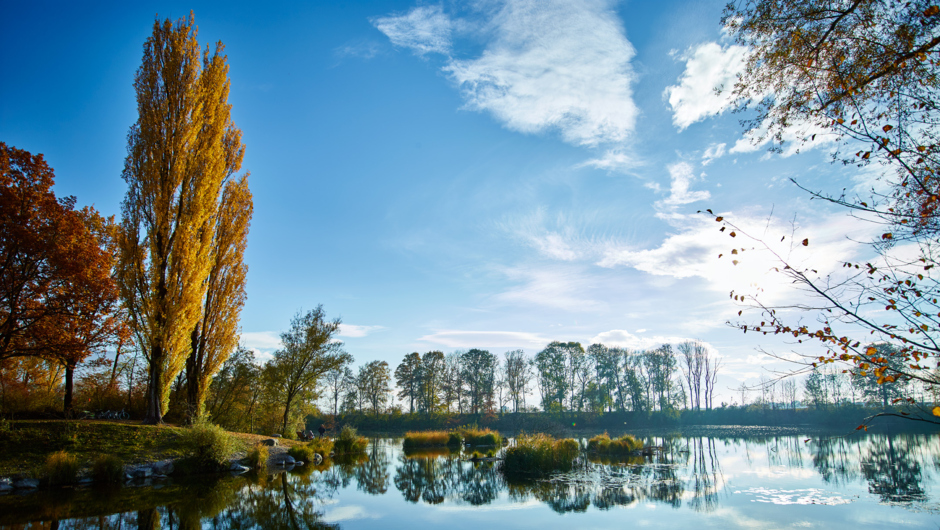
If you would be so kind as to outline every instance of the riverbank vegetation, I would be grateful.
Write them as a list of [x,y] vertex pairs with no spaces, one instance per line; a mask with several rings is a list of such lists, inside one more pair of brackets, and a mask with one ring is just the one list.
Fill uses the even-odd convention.
[[626,434],[617,438],[611,439],[607,432],[593,437],[588,440],[587,451],[603,455],[629,455],[634,454],[643,449],[643,442],[637,439],[632,435]]
[[477,447],[496,446],[503,444],[505,440],[498,432],[488,428],[480,428],[475,425],[460,427],[450,431],[437,430],[429,431],[410,431],[405,433],[404,437],[403,446],[406,450],[411,449],[431,447],[460,447],[464,445]]
[[440,447],[458,447],[462,445],[462,439],[459,433],[453,431],[449,432],[445,431],[426,431],[418,432],[410,431],[404,434],[403,447],[405,450],[421,448]]
[[347,425],[341,429],[339,435],[333,441],[333,450],[336,455],[363,453],[368,446],[368,439],[359,435],[354,427]]
[[520,435],[515,440],[515,444],[506,449],[501,469],[505,475],[513,477],[540,476],[546,475],[552,472],[560,472],[569,471],[580,452],[580,447],[577,441],[571,438],[556,439],[546,434]]

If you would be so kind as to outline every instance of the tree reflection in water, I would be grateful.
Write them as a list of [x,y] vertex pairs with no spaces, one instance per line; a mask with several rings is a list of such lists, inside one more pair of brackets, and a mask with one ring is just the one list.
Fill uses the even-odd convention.
[[387,493],[390,478],[389,473],[389,467],[391,460],[389,450],[386,445],[378,440],[373,439],[370,443],[370,448],[367,460],[357,466],[355,473],[358,489],[372,495],[378,495]]
[[415,503],[421,500],[429,504],[439,504],[446,500],[473,505],[484,505],[492,502],[498,498],[499,492],[506,488],[501,475],[493,462],[465,462],[460,459],[459,454],[448,451],[433,450],[403,453],[398,459],[394,481],[396,487],[408,502]]
[[930,462],[934,454],[928,447],[929,438],[922,435],[873,435],[862,438],[830,438],[815,440],[811,443],[813,465],[825,481],[838,485],[844,485],[863,479],[867,481],[869,492],[878,496],[883,502],[900,503],[925,502],[927,498],[923,483],[924,478],[920,462]]
[[922,473],[919,461],[922,456],[918,441],[914,436],[901,436],[894,437],[880,436],[870,440],[861,455],[861,470],[869,484],[869,492],[878,495],[884,502],[923,502],[927,500],[926,494],[922,484]]
[[718,490],[724,482],[717,456],[714,438],[707,438],[699,437],[687,439],[687,449],[692,461],[689,482],[692,496],[688,503],[692,509],[702,512],[712,512],[718,507]]

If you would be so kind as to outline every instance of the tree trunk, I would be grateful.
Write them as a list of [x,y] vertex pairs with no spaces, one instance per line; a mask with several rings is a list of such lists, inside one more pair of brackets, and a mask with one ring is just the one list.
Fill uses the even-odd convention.
[[64,413],[67,417],[71,415],[73,404],[73,384],[74,366],[68,362],[65,367],[65,386],[64,409]]
[[147,411],[143,423],[146,424],[163,424],[162,400],[164,371],[163,367],[164,355],[162,346],[158,345],[154,345],[151,350],[147,394]]
[[188,423],[193,423],[202,413],[203,405],[201,401],[202,393],[202,379],[199,374],[202,370],[202,350],[198,323],[191,333],[191,351],[186,361],[186,418]]
[[286,401],[284,413],[283,418],[282,435],[286,437],[287,435],[287,426],[289,417],[290,405],[293,398],[289,396]]

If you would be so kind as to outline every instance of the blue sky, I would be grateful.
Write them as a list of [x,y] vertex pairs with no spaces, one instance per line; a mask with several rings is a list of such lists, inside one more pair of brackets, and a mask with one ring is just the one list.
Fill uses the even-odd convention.
[[[499,353],[520,347],[532,355],[552,339],[644,348],[695,337],[706,342],[723,358],[720,394],[776,366],[756,348],[786,353],[793,345],[743,334],[725,324],[740,310],[727,295],[761,286],[768,302],[787,303],[802,296],[767,270],[774,264],[766,252],[753,252],[737,266],[717,256],[734,246],[712,219],[694,212],[709,208],[771,242],[783,234],[810,238],[813,244],[787,255],[826,274],[867,251],[847,238],[866,239],[870,228],[810,198],[788,181],[831,192],[870,186],[875,173],[831,164],[828,139],[773,155],[742,137],[741,115],[727,112],[727,91],[746,51],[729,43],[719,24],[723,2],[483,1],[475,2],[264,3],[52,2],[7,3],[0,26],[0,141],[45,156],[57,174],[56,192],[118,216],[125,187],[120,177],[128,129],[137,117],[132,81],[155,17],[177,19],[194,10],[201,44],[224,41],[230,67],[232,116],[242,133],[255,208],[248,250],[248,301],[242,315],[243,342],[265,355],[277,347],[277,337],[297,311],[323,304],[328,315],[343,317],[343,339],[358,363],[382,358],[395,366],[407,352],[482,347]],[[779,252],[791,253],[788,236]]]

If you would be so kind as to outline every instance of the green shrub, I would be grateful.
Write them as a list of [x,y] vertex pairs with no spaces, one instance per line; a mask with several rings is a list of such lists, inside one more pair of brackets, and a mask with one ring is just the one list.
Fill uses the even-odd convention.
[[644,447],[642,441],[638,440],[633,436],[628,434],[612,440],[606,432],[591,438],[588,442],[588,451],[608,455],[629,455],[641,450]]
[[305,445],[298,445],[290,447],[287,454],[297,461],[301,461],[305,463],[314,462],[316,451],[308,445],[304,444]]
[[447,447],[461,447],[463,444],[463,437],[459,432],[453,431],[448,434]]
[[516,444],[506,449],[502,466],[502,470],[505,474],[513,476],[522,476],[543,475],[556,471],[568,471],[573,467],[573,463],[579,453],[580,447],[578,442],[572,438],[557,440],[547,434],[523,435],[516,438]]
[[79,471],[79,465],[76,457],[64,451],[59,451],[49,455],[46,460],[44,468],[45,475],[48,479],[49,483],[53,485],[69,484],[75,482]]
[[207,421],[199,419],[188,428],[184,429],[181,441],[183,449],[196,471],[216,471],[227,467],[229,459],[237,449],[239,444],[235,438],[222,428]]
[[109,484],[122,483],[124,479],[124,466],[123,462],[119,457],[112,455],[99,455],[93,460],[92,467],[92,476],[95,481],[99,483],[107,483]]
[[326,437],[322,437],[314,439],[307,444],[314,452],[325,458],[333,451],[334,443],[332,440]]
[[359,453],[365,451],[368,445],[368,440],[364,437],[359,436],[355,428],[346,424],[341,430],[339,435],[334,441],[334,453],[339,454]]
[[269,455],[267,446],[261,444],[257,444],[250,449],[247,454],[248,467],[255,469],[262,473],[266,471],[267,467],[268,457]]

